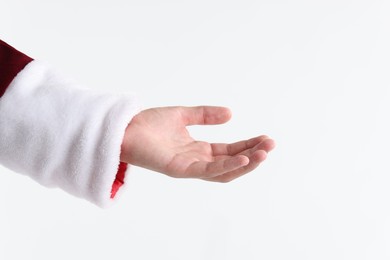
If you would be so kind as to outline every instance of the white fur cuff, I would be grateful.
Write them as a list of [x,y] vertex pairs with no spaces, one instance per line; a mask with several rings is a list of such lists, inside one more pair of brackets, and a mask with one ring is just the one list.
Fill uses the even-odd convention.
[[111,191],[118,169],[121,145],[127,125],[139,110],[133,97],[127,96],[103,93],[79,87],[74,82],[67,80],[48,66],[38,61],[31,61],[17,76],[0,99],[0,163],[6,167],[16,172],[27,175],[44,185],[50,187],[59,187],[73,195],[84,198],[102,207],[109,205],[113,199],[110,199]]

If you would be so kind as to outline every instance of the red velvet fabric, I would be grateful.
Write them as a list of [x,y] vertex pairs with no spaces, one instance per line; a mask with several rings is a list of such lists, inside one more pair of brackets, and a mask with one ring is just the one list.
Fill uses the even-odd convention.
[[120,162],[118,170],[115,181],[114,182],[112,188],[111,194],[111,198],[114,198],[117,192],[124,183],[125,173],[127,169],[128,165],[127,163]]
[[[33,59],[17,50],[0,39],[0,99],[2,95],[3,96],[7,88],[11,82],[16,76],[27,64],[33,60]],[[112,187],[111,198],[114,198],[117,192],[124,183],[125,173],[127,168],[127,164],[121,162],[119,165],[117,175]]]
[[11,82],[15,77],[27,64],[33,60],[33,59],[22,53],[17,50],[6,43],[0,39],[0,98],[4,94],[7,88]]

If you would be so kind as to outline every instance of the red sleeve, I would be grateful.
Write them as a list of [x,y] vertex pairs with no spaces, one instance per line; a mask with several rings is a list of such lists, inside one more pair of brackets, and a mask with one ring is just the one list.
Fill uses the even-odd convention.
[[0,39],[0,98],[4,94],[7,88],[11,82],[15,77],[27,64],[33,60],[33,59],[22,53],[17,50],[6,43]]
[[127,163],[120,162],[118,170],[115,181],[114,181],[111,192],[111,199],[113,199],[118,191],[124,183],[125,175],[128,165]]

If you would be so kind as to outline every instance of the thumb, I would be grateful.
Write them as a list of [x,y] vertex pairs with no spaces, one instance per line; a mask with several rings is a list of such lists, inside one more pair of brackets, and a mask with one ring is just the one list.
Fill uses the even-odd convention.
[[231,112],[228,108],[224,107],[208,106],[199,106],[195,107],[181,107],[181,113],[183,118],[186,125],[206,125],[221,124],[225,123],[230,120],[231,116]]

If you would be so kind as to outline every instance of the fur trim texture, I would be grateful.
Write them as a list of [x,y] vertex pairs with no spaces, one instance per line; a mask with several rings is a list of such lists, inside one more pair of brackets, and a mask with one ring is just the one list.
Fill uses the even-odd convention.
[[135,100],[132,96],[103,93],[84,88],[67,79],[42,62],[32,60],[14,79],[0,101],[0,163],[6,167],[16,172],[27,175],[47,187],[58,187],[73,195],[86,199],[102,207],[108,206],[112,201],[110,194],[118,170],[121,144],[124,136],[125,130],[132,118],[139,110]]

